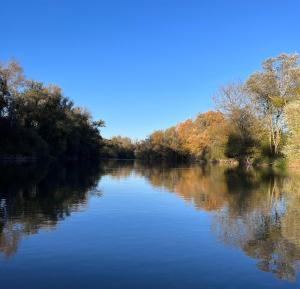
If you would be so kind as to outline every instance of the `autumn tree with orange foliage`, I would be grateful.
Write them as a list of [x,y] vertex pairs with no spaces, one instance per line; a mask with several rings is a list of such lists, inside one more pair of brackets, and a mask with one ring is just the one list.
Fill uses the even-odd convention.
[[190,119],[166,130],[157,131],[151,134],[148,139],[137,144],[136,153],[137,158],[156,159],[173,159],[171,160],[193,159],[198,160],[221,159],[225,157],[225,150],[228,137],[228,123],[222,113],[213,111],[210,111],[202,114],[199,114],[195,120]]

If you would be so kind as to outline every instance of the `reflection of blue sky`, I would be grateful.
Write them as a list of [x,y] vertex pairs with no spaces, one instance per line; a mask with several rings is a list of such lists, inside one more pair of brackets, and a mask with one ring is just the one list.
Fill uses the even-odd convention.
[[[55,230],[49,231],[41,230],[36,234],[23,238],[15,255],[8,261],[0,261],[0,275],[2,284],[9,284],[11,288],[41,288],[42,283],[44,288],[99,288],[99,284],[104,288],[143,288],[148,289],[169,288],[295,288],[300,285],[299,277],[296,283],[291,283],[277,279],[272,274],[261,271],[256,266],[257,261],[247,256],[240,248],[227,246],[218,240],[212,230],[212,224],[217,213],[228,219],[228,209],[226,205],[219,210],[210,212],[194,207],[192,202],[188,202],[178,195],[161,188],[152,186],[149,180],[134,173],[122,177],[107,175],[102,177],[96,189],[101,191],[101,196],[90,194],[86,206],[79,212],[74,212],[60,221]],[[245,235],[243,219],[236,218],[236,224],[241,236]],[[281,199],[273,208],[284,213],[284,203]]]

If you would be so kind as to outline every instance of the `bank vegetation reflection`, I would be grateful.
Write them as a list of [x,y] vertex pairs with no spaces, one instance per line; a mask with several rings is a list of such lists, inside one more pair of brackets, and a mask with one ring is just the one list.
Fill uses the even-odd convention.
[[153,186],[175,194],[184,200],[194,205],[197,210],[211,211],[213,218],[211,228],[213,233],[219,241],[226,245],[239,248],[247,255],[257,260],[257,267],[261,270],[271,273],[278,278],[293,281],[296,277],[300,259],[300,174],[292,173],[284,175],[268,170],[242,170],[219,166],[192,166],[147,165],[137,162],[106,162],[96,166],[75,166],[54,168],[47,170],[26,169],[26,176],[23,169],[17,174],[15,169],[3,171],[0,186],[0,250],[4,255],[8,256],[16,251],[18,244],[23,235],[35,234],[41,229],[54,229],[57,223],[75,211],[83,209],[87,201],[88,194],[96,188],[101,176],[108,175],[112,178],[118,180],[133,175],[143,177]]
[[291,281],[295,280],[299,268],[300,254],[300,174],[295,172],[284,174],[268,169],[257,170],[253,169],[244,170],[222,166],[197,166],[176,168],[167,166],[144,166],[136,162],[133,166],[120,163],[112,173],[112,177],[117,178],[124,177],[134,174],[145,177],[152,186],[174,193],[188,202],[192,202],[196,209],[213,212],[212,231],[218,240],[224,244],[240,248],[245,254],[257,260],[257,267],[261,270],[271,273],[278,278]]
[[72,212],[80,210],[85,207],[87,199],[87,192],[92,191],[96,191],[96,187],[101,175],[101,167],[93,165],[62,165],[57,164],[49,166],[6,166],[0,168],[0,251],[4,256],[9,257],[17,251],[18,244],[24,235],[36,234],[42,229],[50,230],[55,228],[58,222],[69,216]]

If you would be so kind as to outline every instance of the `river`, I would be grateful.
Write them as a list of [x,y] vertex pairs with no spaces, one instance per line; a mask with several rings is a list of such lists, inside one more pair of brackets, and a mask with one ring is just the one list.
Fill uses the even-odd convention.
[[52,164],[48,166],[26,165],[13,166],[9,165],[0,167],[0,287],[6,289],[78,289],[109,288],[126,289],[154,289],[245,288],[300,288],[300,173],[251,169],[245,170],[219,165],[200,166],[196,165],[145,164],[135,161],[106,161],[98,164]]

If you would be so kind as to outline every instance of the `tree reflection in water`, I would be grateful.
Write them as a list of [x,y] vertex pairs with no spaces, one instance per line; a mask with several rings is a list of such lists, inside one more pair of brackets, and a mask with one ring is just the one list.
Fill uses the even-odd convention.
[[272,273],[279,278],[291,281],[295,279],[300,259],[300,174],[290,173],[286,175],[269,169],[256,170],[252,169],[244,170],[217,165],[213,166],[171,167],[167,165],[144,165],[136,161],[134,165],[121,163],[117,164],[118,170],[114,171],[114,178],[124,177],[135,174],[145,177],[153,187],[160,187],[181,197],[185,200],[193,203],[196,209],[213,212],[212,231],[222,243],[239,248],[249,256],[258,260],[257,267],[261,270]]
[[300,220],[299,216],[300,208],[300,177],[295,175],[285,176],[281,176],[268,172],[250,171],[246,172],[229,170],[225,174],[227,179],[228,189],[228,196],[226,204],[215,216],[213,224],[213,231],[223,243],[241,248],[247,255],[258,260],[257,267],[262,270],[267,272],[271,272],[277,277],[281,279],[291,280],[295,279],[300,258]]
[[7,256],[15,252],[22,236],[36,233],[41,229],[54,229],[58,221],[85,206],[89,192],[95,188],[102,175],[108,175],[112,178],[118,180],[132,175],[145,178],[154,187],[158,187],[177,195],[186,201],[192,203],[197,210],[209,211],[213,214],[212,233],[224,244],[239,248],[247,255],[257,260],[257,267],[261,270],[273,273],[279,279],[295,280],[300,257],[300,174],[292,173],[284,175],[268,170],[243,170],[221,166],[197,166],[151,165],[138,162],[113,162],[113,161],[91,166],[55,166],[49,169],[45,169],[30,167],[16,169],[10,168],[1,171],[0,192],[0,250]]
[[85,164],[86,165],[79,164],[75,165],[69,164],[64,165],[60,164],[56,164],[49,167],[45,166],[9,166],[1,167],[0,172],[1,176],[0,183],[0,251],[7,257],[16,252],[19,242],[24,235],[29,235],[38,233],[40,229],[54,229],[58,222],[68,216],[74,211],[78,211],[85,206],[87,198],[87,192],[93,190],[97,185],[101,175],[101,169],[99,165]]

